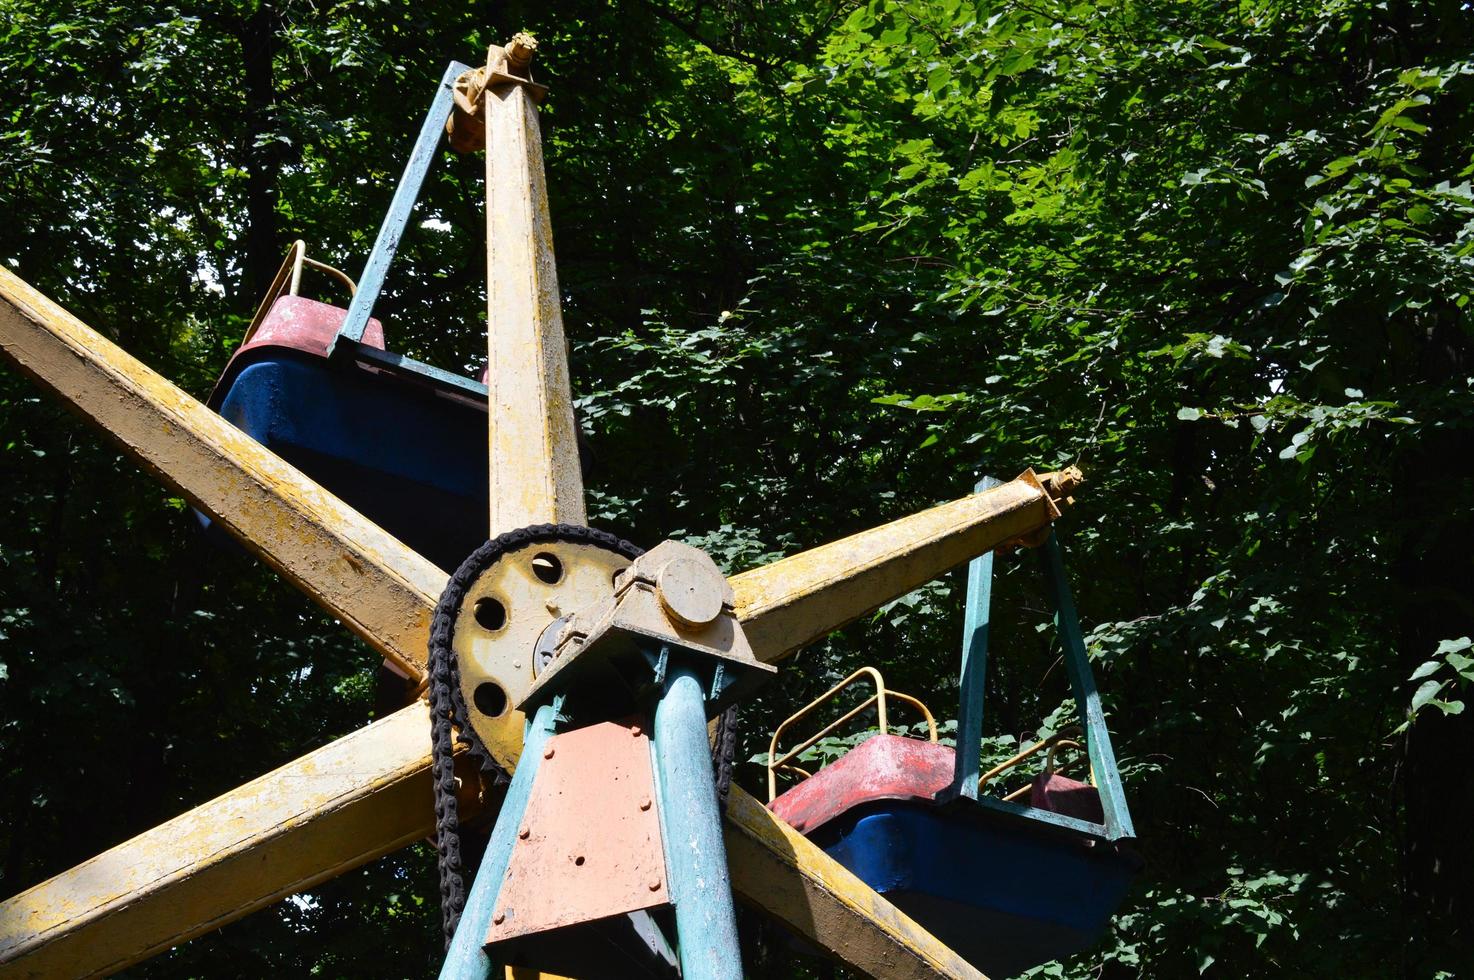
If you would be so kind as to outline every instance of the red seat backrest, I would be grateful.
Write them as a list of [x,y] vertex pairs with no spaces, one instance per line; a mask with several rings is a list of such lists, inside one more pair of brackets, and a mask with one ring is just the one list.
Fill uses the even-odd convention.
[[877,734],[852,749],[839,759],[780,795],[769,804],[771,810],[797,830],[806,834],[860,804],[883,799],[931,801],[938,792],[950,786],[954,775],[955,755],[951,747],[925,741],[886,734]]
[[1045,772],[1036,777],[1031,788],[1030,806],[1098,824],[1104,822],[1103,811],[1098,791],[1095,787],[1052,772]]
[[[348,310],[299,296],[283,295],[275,301],[255,332],[238,352],[262,346],[285,347],[324,357],[347,314]],[[369,318],[362,342],[367,346],[386,350],[382,324],[377,319]]]

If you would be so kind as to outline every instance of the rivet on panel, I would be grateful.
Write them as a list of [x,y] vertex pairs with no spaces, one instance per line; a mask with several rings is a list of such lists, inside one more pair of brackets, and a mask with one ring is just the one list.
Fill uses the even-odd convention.
[[550,759],[554,757],[555,752],[554,747],[550,746],[545,749],[543,756],[544,759]]
[[530,828],[524,826],[519,830],[518,835],[519,839],[528,839],[530,835]]
[[647,798],[641,801],[640,806],[640,811],[648,811],[652,805],[652,801]]
[[504,913],[499,912],[494,915],[493,922],[495,925],[499,925],[504,922],[506,917]]
[[630,732],[633,737],[639,737],[643,734],[641,726],[637,725],[633,725],[630,729]]
[[654,880],[649,883],[649,891],[654,892],[661,890],[661,882],[658,880]]

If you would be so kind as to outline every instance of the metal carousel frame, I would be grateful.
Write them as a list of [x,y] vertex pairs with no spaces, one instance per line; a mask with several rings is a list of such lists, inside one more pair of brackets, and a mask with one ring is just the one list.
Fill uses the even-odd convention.
[[[0,903],[0,977],[92,976],[115,972],[432,834],[436,820],[431,801],[430,710],[423,699],[166,822]],[[89,422],[402,671],[423,681],[431,615],[447,581],[447,574],[9,271],[0,266],[0,353]],[[540,87],[492,69],[471,89],[485,126],[488,234],[490,534],[539,523],[583,524],[585,515],[537,117]],[[1027,471],[1018,479],[731,577],[737,618],[759,660],[775,664],[807,644],[979,555],[1013,542],[1042,540],[1068,498],[1069,481]],[[734,786],[722,819],[732,885],[737,897],[857,971],[884,978],[981,976],[975,969],[748,794]],[[521,725],[510,725],[498,753],[514,758],[521,749]],[[448,71],[437,92],[448,100],[460,78]],[[472,792],[463,804],[471,814],[480,805]]]

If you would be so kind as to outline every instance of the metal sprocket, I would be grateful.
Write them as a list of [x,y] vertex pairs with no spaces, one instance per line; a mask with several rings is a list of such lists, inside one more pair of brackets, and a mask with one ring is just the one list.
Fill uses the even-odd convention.
[[[520,737],[522,720],[512,707],[514,697],[520,699],[532,677],[532,643],[517,646],[517,637],[528,633],[533,640],[562,610],[544,603],[540,612],[520,601],[513,605],[509,594],[487,585],[486,576],[502,561],[526,555],[526,571],[552,589],[571,571],[584,574],[588,568],[577,562],[570,571],[566,549],[575,547],[584,559],[606,556],[613,561],[597,561],[605,588],[612,593],[612,573],[642,554],[642,549],[609,533],[581,526],[548,524],[511,531],[492,539],[471,553],[451,577],[437,605],[431,624],[429,651],[429,694],[432,718],[432,751],[443,926],[448,944],[466,902],[454,768],[455,740],[468,747],[482,775],[493,783],[504,782],[516,758],[498,757],[484,737],[512,727]],[[509,661],[486,663],[487,656],[476,657],[463,674],[455,636],[461,627],[511,642]],[[551,583],[539,575],[532,560],[546,552],[563,572]],[[500,603],[500,623],[488,612],[478,617],[475,603],[480,601]],[[478,706],[476,693],[481,684],[495,685],[500,694]],[[506,641],[495,646],[508,651]],[[512,630],[514,614],[520,617]],[[561,557],[550,550],[566,551]]]

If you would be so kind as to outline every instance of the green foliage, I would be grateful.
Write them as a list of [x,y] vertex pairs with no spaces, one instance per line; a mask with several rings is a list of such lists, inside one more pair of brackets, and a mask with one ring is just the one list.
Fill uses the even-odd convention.
[[[1079,463],[1089,478],[1061,529],[1148,867],[1103,943],[1042,976],[1434,975],[1473,963],[1466,896],[1468,791],[1448,785],[1474,762],[1466,689],[1474,566],[1474,373],[1469,366],[1474,286],[1474,29],[1457,3],[894,0],[711,4],[677,0],[532,8],[397,2],[131,5],[0,0],[0,260],[196,395],[209,390],[290,239],[352,272],[366,253],[442,65],[524,26],[540,35],[546,158],[578,412],[593,451],[591,519],[646,544],[679,535],[734,571],[967,493],[977,476]],[[0,447],[12,504],[0,518],[0,883],[14,891],[367,720],[373,657],[259,567],[203,546],[173,499],[12,372],[0,379]],[[416,847],[178,949],[137,975],[425,973],[437,950],[432,858]],[[394,347],[448,367],[479,368],[484,251],[479,159],[442,156],[380,307]],[[808,648],[745,710],[744,758],[760,759],[773,723],[866,662],[945,717],[953,712],[963,584],[949,577]],[[998,559],[986,753],[998,759],[1065,723],[1068,704],[1032,560]]]
[[1459,715],[1465,708],[1463,700],[1452,700],[1440,697],[1445,691],[1457,689],[1474,681],[1474,658],[1465,653],[1474,644],[1469,637],[1442,641],[1435,652],[1435,658],[1419,665],[1409,677],[1409,681],[1421,681],[1410,702],[1406,720],[1394,732],[1404,732],[1415,720],[1418,713],[1426,707],[1435,707],[1446,715]]

